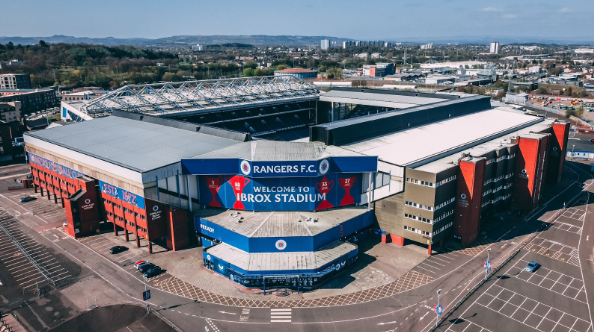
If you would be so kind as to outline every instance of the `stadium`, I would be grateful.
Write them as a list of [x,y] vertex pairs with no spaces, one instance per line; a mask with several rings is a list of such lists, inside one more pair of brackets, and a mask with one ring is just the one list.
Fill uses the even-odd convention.
[[77,239],[108,227],[115,233],[136,234],[136,245],[158,243],[173,250],[201,244],[204,266],[245,287],[315,288],[358,260],[358,243],[370,237],[397,244],[414,243],[425,246],[429,253],[448,239],[468,245],[478,237],[484,220],[507,209],[526,214],[538,206],[543,187],[561,182],[570,124],[525,114],[509,107],[492,108],[489,97],[473,95],[428,94],[382,90],[337,88],[322,94],[310,83],[291,76],[279,76],[126,86],[93,100],[62,103],[62,118],[77,121],[70,125],[26,133],[24,137],[36,191],[64,205],[68,219],[67,233]]

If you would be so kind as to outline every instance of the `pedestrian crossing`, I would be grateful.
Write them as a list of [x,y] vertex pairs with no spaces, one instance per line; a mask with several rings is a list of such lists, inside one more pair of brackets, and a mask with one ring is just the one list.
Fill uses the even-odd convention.
[[270,322],[291,322],[291,318],[292,310],[291,308],[284,308],[280,309],[271,309],[271,318]]

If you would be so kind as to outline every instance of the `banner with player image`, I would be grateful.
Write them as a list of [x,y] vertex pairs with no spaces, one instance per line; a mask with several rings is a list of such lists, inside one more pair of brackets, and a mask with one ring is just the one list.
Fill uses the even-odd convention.
[[292,177],[284,178],[252,178],[240,175],[201,176],[201,197],[203,202],[210,207],[216,207],[242,210],[265,211],[314,211],[355,204],[361,201],[361,190],[362,174],[340,173],[329,173],[323,176],[307,178]]

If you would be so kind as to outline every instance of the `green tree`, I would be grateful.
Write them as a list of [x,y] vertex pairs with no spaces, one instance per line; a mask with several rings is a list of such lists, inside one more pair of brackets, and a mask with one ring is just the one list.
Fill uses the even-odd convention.
[[253,70],[253,76],[260,76],[264,75],[262,70],[258,68],[257,68]]
[[538,94],[540,94],[544,95],[548,94],[548,92],[546,88],[544,87],[539,87],[538,90]]
[[287,67],[287,66],[282,64],[280,66],[279,64],[276,68],[276,71],[280,71],[288,68]]
[[243,76],[245,77],[249,77],[253,76],[253,69],[251,68],[245,68],[243,71]]

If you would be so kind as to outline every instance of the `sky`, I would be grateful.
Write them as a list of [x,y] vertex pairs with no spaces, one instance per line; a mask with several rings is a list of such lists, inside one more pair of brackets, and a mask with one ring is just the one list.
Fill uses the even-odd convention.
[[157,38],[178,35],[287,35],[330,36],[366,40],[407,41],[429,42],[489,39],[539,41],[544,40],[594,42],[594,0],[503,0],[493,1],[471,0],[300,0],[260,0],[240,1],[218,0],[214,1],[190,0],[103,0],[99,1],[77,0],[22,0],[14,1],[2,0],[0,4],[0,36],[41,37],[55,35],[65,35],[78,37]]

